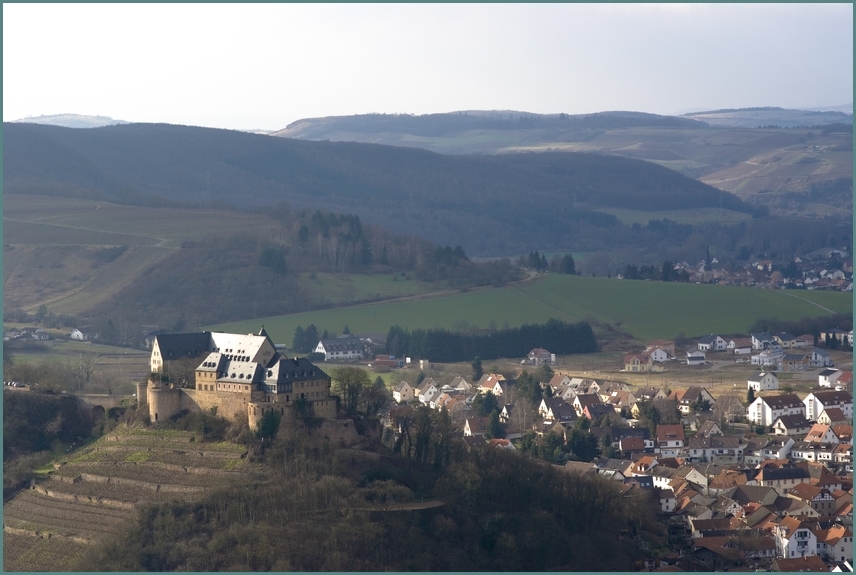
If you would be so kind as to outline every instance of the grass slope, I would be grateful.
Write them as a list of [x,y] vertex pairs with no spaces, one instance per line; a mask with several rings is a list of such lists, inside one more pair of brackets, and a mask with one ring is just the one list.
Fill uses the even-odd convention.
[[638,339],[672,338],[681,332],[689,336],[711,333],[744,333],[755,320],[762,318],[796,319],[829,313],[805,300],[815,301],[839,313],[852,313],[852,297],[848,294],[824,293],[803,291],[793,294],[777,291],[735,287],[635,281],[560,275],[546,275],[530,282],[507,287],[478,290],[433,298],[414,299],[309,312],[213,326],[205,329],[250,333],[257,331],[261,322],[276,342],[290,344],[296,327],[314,323],[319,329],[340,332],[345,324],[354,332],[386,332],[393,323],[408,328],[501,327],[543,322],[552,317],[568,321],[595,319],[602,322],[615,323]]

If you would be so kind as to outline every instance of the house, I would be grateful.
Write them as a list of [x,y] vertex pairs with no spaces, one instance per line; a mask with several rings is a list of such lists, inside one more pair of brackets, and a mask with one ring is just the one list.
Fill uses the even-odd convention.
[[785,516],[774,530],[774,537],[776,538],[777,556],[790,559],[817,555],[817,540],[816,536],[806,524],[798,518],[790,516]]
[[830,367],[834,365],[834,363],[831,358],[829,354],[826,350],[818,348],[813,348],[810,358],[810,362],[811,366],[816,367]]
[[601,405],[600,396],[596,393],[589,394],[578,395],[574,398],[573,405],[578,417],[582,417],[586,407],[596,405]]
[[802,414],[809,419],[814,419],[807,416],[805,412],[805,406],[795,393],[772,396],[768,396],[758,397],[747,407],[746,416],[753,424],[767,426],[772,425],[779,416],[786,415]]
[[824,331],[819,334],[820,341],[827,342],[832,340],[836,340],[840,344],[849,344],[849,336],[848,332],[837,328],[834,328],[829,330]]
[[364,345],[362,340],[352,335],[345,335],[334,339],[320,340],[313,351],[316,353],[325,353],[325,361],[363,359]]
[[583,409],[582,415],[592,421],[595,422],[605,415],[615,415],[614,409],[610,406],[599,403],[594,403],[596,404],[585,405]]
[[760,351],[769,348],[771,344],[775,343],[775,339],[769,334],[765,332],[760,333],[754,333],[750,334],[750,338],[753,351]]
[[70,332],[69,337],[70,339],[78,341],[91,341],[97,338],[98,333],[90,328],[82,328],[78,329],[76,328]]
[[394,400],[399,403],[406,403],[411,401],[415,398],[414,390],[407,381],[401,381],[399,385],[393,387],[393,391],[392,395]]
[[546,420],[551,421],[572,422],[579,418],[578,417],[573,405],[567,404],[563,400],[555,398],[543,398],[539,406],[538,411],[539,415]]
[[844,372],[838,369],[827,368],[818,373],[818,384],[820,387],[833,388],[835,383]]
[[552,390],[554,396],[559,392],[563,390],[569,389],[571,383],[571,379],[568,375],[559,373],[555,373],[548,383],[548,384]]
[[432,378],[425,378],[414,393],[415,397],[423,404],[428,404],[440,394],[440,385]]
[[746,355],[751,353],[752,349],[752,342],[750,338],[735,338],[728,341],[727,349],[736,355]]
[[748,378],[748,389],[753,389],[755,392],[777,390],[779,387],[779,380],[775,373],[763,371],[757,372]]
[[555,354],[552,354],[544,348],[534,348],[529,353],[527,357],[530,364],[535,365],[545,365],[543,364],[551,365],[555,364]]
[[836,407],[836,408],[825,408],[818,417],[816,422],[831,425],[843,423],[846,423],[851,420],[845,416],[842,410]]
[[823,424],[815,423],[810,429],[804,439],[804,441],[812,443],[832,443],[836,444],[840,442],[830,426]]
[[675,354],[675,342],[673,341],[661,339],[656,339],[647,343],[647,349],[659,348],[665,351],[672,358]]
[[694,436],[689,439],[687,447],[688,460],[691,462],[711,462],[717,464],[734,464],[742,461],[744,444],[739,436],[716,436],[704,437]]
[[484,374],[477,384],[477,389],[478,393],[485,394],[489,392],[493,393],[496,397],[501,397],[504,393],[502,385],[506,381],[504,376],[500,374]]
[[656,428],[657,443],[655,447],[655,452],[663,457],[677,457],[684,446],[686,440],[683,426],[679,424],[669,425],[659,424]]
[[644,351],[651,357],[652,362],[659,363],[664,363],[669,360],[670,356],[667,351],[661,348],[657,347],[652,348],[650,347]]
[[791,464],[787,464],[780,467],[769,465],[761,468],[755,479],[759,486],[774,488],[780,495],[784,495],[788,490],[800,483],[808,483],[810,479],[810,473],[805,469]]
[[676,500],[674,492],[672,489],[667,488],[659,490],[658,498],[660,505],[660,513],[670,513],[674,511],[676,504]]
[[700,338],[698,342],[698,350],[707,352],[708,351],[712,351],[716,352],[723,351],[727,349],[728,342],[718,335],[710,334]]
[[771,347],[762,351],[756,355],[752,355],[749,362],[753,365],[765,367],[776,367],[781,363],[785,355],[781,347],[775,344],[775,347]]
[[624,365],[624,370],[630,372],[647,372],[651,371],[653,362],[651,356],[646,353],[643,352],[637,353],[626,354],[623,361]]
[[686,359],[687,365],[704,365],[706,360],[704,352],[698,351],[691,352],[686,352]]
[[716,422],[712,420],[708,420],[701,425],[698,429],[696,433],[696,437],[705,437],[722,436],[723,434],[722,430]]
[[787,460],[792,448],[795,443],[794,439],[788,436],[783,436],[785,437],[771,439],[766,442],[761,449],[761,460]]
[[817,539],[818,551],[818,555],[826,561],[838,563],[852,562],[853,558],[853,535],[851,529],[843,525],[834,525],[823,530],[817,523],[813,531]]
[[785,332],[780,332],[773,335],[774,340],[783,348],[788,349],[796,346],[797,337],[789,333]]
[[807,504],[821,516],[832,516],[835,510],[835,500],[829,490],[806,483],[800,483],[786,492],[787,496],[803,502]]
[[787,372],[803,371],[807,369],[811,366],[810,355],[806,353],[785,353],[779,361],[780,369]]
[[812,424],[807,420],[803,414],[793,414],[791,415],[782,415],[777,418],[772,427],[774,434],[791,436],[794,435],[802,435],[808,432]]
[[824,444],[805,441],[795,443],[791,450],[790,457],[792,461],[804,461],[819,462],[821,461],[829,463],[833,462],[833,453],[837,444]]
[[487,417],[469,417],[465,419],[463,434],[466,437],[479,436],[484,437],[489,428],[488,419]]
[[450,382],[449,387],[455,390],[463,392],[469,392],[473,390],[473,385],[469,384],[463,377],[457,376]]
[[676,400],[678,409],[682,415],[689,415],[693,412],[699,410],[695,408],[707,401],[707,408],[712,407],[715,403],[715,399],[704,387],[696,386],[692,386],[684,390],[674,390],[669,397]]
[[823,410],[834,407],[840,409],[846,418],[852,418],[853,408],[852,397],[850,393],[842,390],[843,391],[819,391],[810,393],[803,401],[805,408],[806,417],[810,420],[817,420]]
[[634,394],[638,401],[651,401],[655,399],[667,399],[668,396],[662,389],[654,387],[640,387]]

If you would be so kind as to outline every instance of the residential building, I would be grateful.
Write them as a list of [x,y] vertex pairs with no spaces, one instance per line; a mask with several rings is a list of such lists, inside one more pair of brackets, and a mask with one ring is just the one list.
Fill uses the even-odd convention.
[[700,351],[712,351],[717,352],[722,351],[726,351],[728,344],[728,342],[718,335],[710,334],[700,338],[697,345]]
[[412,401],[414,398],[414,389],[407,381],[401,381],[399,385],[394,386],[392,395],[394,400],[399,403],[404,403]]
[[[771,426],[777,418],[783,415],[805,414],[805,405],[795,393],[772,396],[757,397],[754,402],[747,407],[746,416],[753,424],[758,425]],[[809,419],[813,418],[805,416]]]
[[681,452],[685,444],[686,439],[683,426],[679,424],[669,425],[659,424],[656,428],[657,443],[655,448],[655,452],[662,457],[677,457]]
[[834,407],[840,409],[844,414],[847,419],[852,418],[853,411],[852,395],[846,391],[832,391],[819,391],[810,393],[803,401],[807,419],[816,421],[823,410]]
[[360,339],[352,335],[345,335],[334,339],[320,340],[313,351],[317,353],[325,353],[325,361],[346,360],[362,359],[364,355],[364,342]]
[[779,380],[775,373],[771,372],[761,371],[755,373],[748,378],[748,389],[753,389],[755,392],[777,390],[779,387]]

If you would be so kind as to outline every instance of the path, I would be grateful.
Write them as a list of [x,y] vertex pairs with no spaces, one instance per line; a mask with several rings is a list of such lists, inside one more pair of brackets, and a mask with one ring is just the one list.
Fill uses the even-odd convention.
[[834,315],[838,315],[838,312],[837,312],[818,303],[811,300],[788,292],[783,290],[781,293],[785,295],[799,299],[811,304],[817,307]]

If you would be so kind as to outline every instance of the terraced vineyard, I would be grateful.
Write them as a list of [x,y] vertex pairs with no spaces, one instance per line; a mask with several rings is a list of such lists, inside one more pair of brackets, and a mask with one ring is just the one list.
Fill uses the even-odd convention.
[[192,432],[162,431],[118,428],[91,446],[54,464],[54,468],[28,490],[21,492],[4,506],[4,570],[9,571],[71,571],[90,545],[106,540],[122,526],[136,517],[135,509],[141,505],[175,500],[196,501],[212,489],[236,482],[253,482],[265,480],[261,469],[245,461],[243,447],[227,443],[197,443]]

